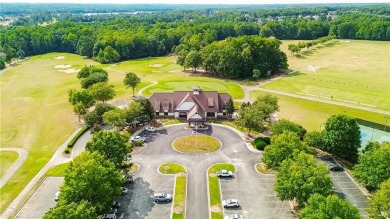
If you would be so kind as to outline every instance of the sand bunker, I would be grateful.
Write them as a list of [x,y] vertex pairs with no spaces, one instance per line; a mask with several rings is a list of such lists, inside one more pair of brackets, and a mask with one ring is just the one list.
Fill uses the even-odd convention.
[[61,68],[59,69],[64,68],[69,68],[72,66],[68,64],[64,64],[62,65],[56,65],[54,68],[58,69]]
[[58,56],[54,57],[54,59],[58,60],[65,59],[65,56]]
[[76,73],[80,71],[80,69],[68,69],[64,70],[59,70],[59,72],[63,72],[69,74]]
[[150,64],[147,66],[156,67],[162,67],[163,65],[164,64],[157,63],[155,64]]

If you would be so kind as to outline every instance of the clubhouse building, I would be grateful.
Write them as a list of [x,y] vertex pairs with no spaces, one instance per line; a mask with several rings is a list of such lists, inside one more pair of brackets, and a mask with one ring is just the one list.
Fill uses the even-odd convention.
[[219,93],[216,91],[202,91],[199,87],[195,86],[192,91],[175,91],[172,93],[154,93],[149,99],[155,110],[157,116],[170,116],[176,118],[184,118],[188,121],[189,125],[196,126],[203,125],[207,118],[218,118],[226,116],[226,105],[227,101],[232,98],[230,94],[224,93]]

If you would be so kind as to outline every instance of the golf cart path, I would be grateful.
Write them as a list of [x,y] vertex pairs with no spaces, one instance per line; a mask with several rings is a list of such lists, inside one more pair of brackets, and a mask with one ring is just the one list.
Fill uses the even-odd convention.
[[19,194],[10,204],[4,211],[0,216],[0,218],[6,218],[10,217],[12,213],[16,213],[15,210],[17,210],[22,201],[24,200],[26,195],[31,191],[34,186],[44,175],[47,171],[56,166],[65,163],[70,162],[73,158],[73,156],[77,156],[83,149],[78,149],[85,146],[85,141],[77,141],[74,146],[73,150],[77,151],[77,153],[73,153],[72,156],[67,157],[63,156],[63,152],[66,148],[68,144],[73,138],[82,128],[79,128],[73,132],[57,150],[47,164],[37,173],[23,189]]
[[157,84],[157,81],[152,81],[151,80],[152,84],[144,87],[137,92],[137,94],[138,96],[146,98],[143,94],[143,92],[144,90]]
[[[343,102],[334,101],[330,99],[326,99],[318,97],[308,96],[297,94],[290,93],[282,91],[275,90],[262,88],[259,87],[260,84],[259,84],[252,86],[248,86],[237,84],[238,85],[243,89],[245,96],[244,98],[236,100],[234,101],[243,102],[252,102],[250,99],[250,92],[253,91],[261,91],[275,94],[287,96],[306,100],[313,101],[330,104],[347,107],[366,111],[390,115],[390,111],[383,110],[370,107],[363,106],[349,103]],[[274,78],[270,80],[275,80],[278,78]],[[269,81],[262,83],[268,83]]]
[[9,180],[15,173],[23,163],[24,163],[28,156],[28,152],[26,149],[22,148],[0,148],[0,151],[13,151],[19,154],[19,155],[16,161],[9,167],[1,178],[0,181],[0,188],[2,188]]

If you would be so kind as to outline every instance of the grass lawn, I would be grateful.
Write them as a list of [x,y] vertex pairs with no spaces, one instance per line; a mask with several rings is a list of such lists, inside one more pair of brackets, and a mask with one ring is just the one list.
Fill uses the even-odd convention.
[[185,218],[185,214],[186,192],[186,184],[187,186],[186,179],[187,179],[186,175],[186,171],[184,167],[178,164],[172,163],[166,163],[159,166],[159,170],[161,173],[168,174],[176,174],[175,189],[173,198],[174,204],[173,202],[174,206],[172,217],[174,219],[183,219]]
[[144,95],[149,96],[156,92],[164,92],[181,91],[185,91],[192,90],[192,87],[196,85],[200,87],[204,91],[216,90],[222,93],[228,93],[232,95],[233,99],[239,99],[244,97],[244,93],[240,86],[235,83],[227,81],[215,79],[207,78],[201,78],[191,77],[187,78],[183,77],[174,77],[162,80],[161,80],[155,85],[151,87],[146,89],[143,93]]
[[217,139],[213,137],[201,135],[190,135],[192,136],[187,136],[181,137],[177,139],[173,142],[173,147],[177,150],[182,152],[197,153],[203,153],[214,152],[220,149],[221,147],[221,142]]
[[18,153],[17,153],[13,151],[0,151],[0,177],[2,177],[8,168],[16,161],[19,156]]
[[[277,114],[279,119],[285,118],[297,123],[301,125],[309,131],[318,130],[322,127],[323,129],[323,123],[332,115],[344,113],[349,116],[382,124],[385,124],[385,119],[383,114],[365,111],[346,107],[323,103],[291,97],[281,95],[277,95],[279,102],[280,110]],[[251,91],[250,95],[253,101],[258,95],[265,93],[261,91]]]
[[63,177],[65,175],[65,171],[68,166],[69,163],[64,163],[52,168],[53,169],[48,170],[45,175],[48,176],[61,176]]
[[223,218],[222,211],[222,204],[220,187],[219,178],[214,174],[218,171],[223,170],[228,170],[234,172],[236,171],[234,164],[222,163],[220,164],[215,164],[209,168],[208,173],[209,191],[209,195],[210,201],[209,199],[211,214],[211,219],[221,219]]
[[343,100],[375,106],[380,109],[390,110],[390,94],[389,73],[390,64],[389,60],[390,42],[378,41],[364,41],[356,40],[346,41],[336,40],[331,43],[322,47],[316,47],[308,50],[304,49],[301,56],[292,56],[287,49],[287,45],[291,43],[297,43],[297,41],[283,41],[281,48],[287,54],[288,58],[289,68],[299,71],[298,72],[260,86],[264,88],[284,91],[292,93],[300,93],[323,96],[339,100]]

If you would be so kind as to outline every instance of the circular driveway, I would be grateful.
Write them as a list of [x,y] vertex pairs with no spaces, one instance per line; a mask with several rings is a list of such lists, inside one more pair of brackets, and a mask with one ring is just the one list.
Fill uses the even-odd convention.
[[[245,143],[237,133],[227,127],[215,125],[208,125],[208,130],[200,131],[195,135],[208,135],[219,139],[222,143],[222,148],[216,152],[210,153],[183,153],[173,150],[171,146],[172,142],[178,137],[187,136],[192,134],[192,129],[185,129],[185,124],[164,127],[157,130],[151,137],[146,150],[139,154],[133,155],[133,162],[141,164],[140,172],[137,175],[140,181],[150,183],[150,188],[156,188],[167,189],[163,186],[174,177],[159,176],[156,170],[159,165],[167,162],[178,163],[184,166],[188,172],[186,215],[186,219],[204,219],[209,218],[207,186],[206,174],[208,167],[215,163],[221,163],[225,162],[235,164],[238,172],[237,177],[233,180],[229,180],[236,184],[229,185],[230,182],[222,182],[226,180],[221,180],[222,192],[222,198],[238,198],[241,202],[242,208],[239,213],[243,214],[245,218],[281,218],[276,212],[282,202],[282,208],[288,207],[287,203],[278,201],[272,189],[274,181],[274,176],[263,176],[256,173],[253,167],[261,159],[261,154],[252,152],[247,148]],[[162,218],[161,209],[154,210],[154,206],[144,206],[150,210],[145,218]],[[263,190],[267,190],[263,198],[261,194],[254,191],[238,192],[243,187]],[[252,207],[253,203],[257,204],[250,193],[257,195],[255,196],[266,209],[260,211],[258,205]],[[129,218],[143,218],[136,216],[144,213],[133,213],[134,216],[129,215]],[[132,211],[144,211],[140,209],[131,209]],[[160,211],[159,217],[154,211]],[[272,201],[273,207],[267,204]],[[169,188],[174,188],[172,183]],[[262,186],[261,180],[265,180]],[[256,212],[262,212],[257,215]],[[226,189],[227,193],[223,193]]]

